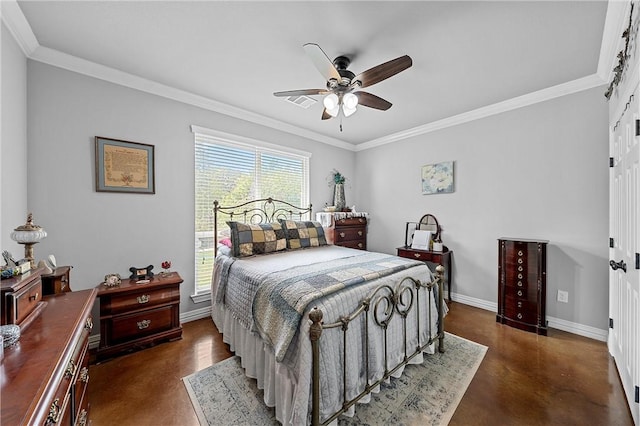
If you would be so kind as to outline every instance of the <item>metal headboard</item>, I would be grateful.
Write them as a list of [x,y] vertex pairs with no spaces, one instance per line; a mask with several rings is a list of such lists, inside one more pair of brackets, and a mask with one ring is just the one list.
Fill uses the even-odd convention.
[[227,221],[235,221],[252,224],[268,223],[276,221],[280,219],[293,220],[311,220],[312,208],[312,203],[307,207],[299,207],[285,201],[274,199],[270,197],[266,198],[253,200],[234,206],[221,206],[217,200],[214,201],[214,257],[217,253],[217,244],[219,239],[218,230],[218,215],[222,215]]

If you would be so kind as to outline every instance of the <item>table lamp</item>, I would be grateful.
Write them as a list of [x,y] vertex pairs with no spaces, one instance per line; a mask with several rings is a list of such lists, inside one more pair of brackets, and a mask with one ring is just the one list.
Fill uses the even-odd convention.
[[33,245],[35,244],[47,236],[46,231],[41,227],[33,223],[32,213],[28,213],[26,224],[20,226],[14,229],[10,236],[12,240],[16,241],[16,242],[25,246],[25,259],[29,260],[32,269],[36,267],[34,258]]

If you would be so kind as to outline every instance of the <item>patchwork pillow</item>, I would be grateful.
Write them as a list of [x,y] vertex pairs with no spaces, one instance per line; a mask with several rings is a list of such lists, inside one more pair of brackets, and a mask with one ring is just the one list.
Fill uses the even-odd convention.
[[232,254],[236,257],[241,257],[274,252],[287,249],[287,245],[286,234],[281,224],[276,222],[265,224],[248,224],[231,221],[227,222],[231,231]]
[[280,222],[286,233],[287,239],[287,249],[296,249],[308,247],[314,247],[327,245],[326,239],[322,225],[318,222],[312,221],[298,221],[279,219]]

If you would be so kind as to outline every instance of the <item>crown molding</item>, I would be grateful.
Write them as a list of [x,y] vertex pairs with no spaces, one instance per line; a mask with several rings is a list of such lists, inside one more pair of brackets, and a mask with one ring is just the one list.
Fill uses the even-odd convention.
[[3,21],[21,49],[25,55],[29,58],[39,45],[37,40],[30,26],[20,8],[15,0],[0,0],[0,14]]
[[450,127],[455,126],[520,108],[541,102],[597,87],[606,83],[596,73],[592,75],[554,86],[507,100],[426,124],[357,145],[356,152],[384,145]]

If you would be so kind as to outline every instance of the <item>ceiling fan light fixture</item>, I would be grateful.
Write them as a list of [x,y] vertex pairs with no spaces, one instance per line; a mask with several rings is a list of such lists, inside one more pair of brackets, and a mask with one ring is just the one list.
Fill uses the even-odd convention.
[[356,107],[350,108],[345,104],[343,104],[343,110],[345,117],[348,117],[352,115],[352,114],[356,112]]
[[339,109],[339,105],[336,105],[335,107],[331,109],[327,108],[325,109],[330,116],[335,118],[339,113],[340,107]]
[[355,113],[355,109],[358,104],[358,98],[355,94],[351,93],[346,93],[343,97],[343,103],[346,114],[346,109],[353,109]]
[[333,110],[337,110],[339,106],[339,100],[338,96],[334,93],[331,93],[325,97],[323,101],[323,105],[324,105],[328,112]]

